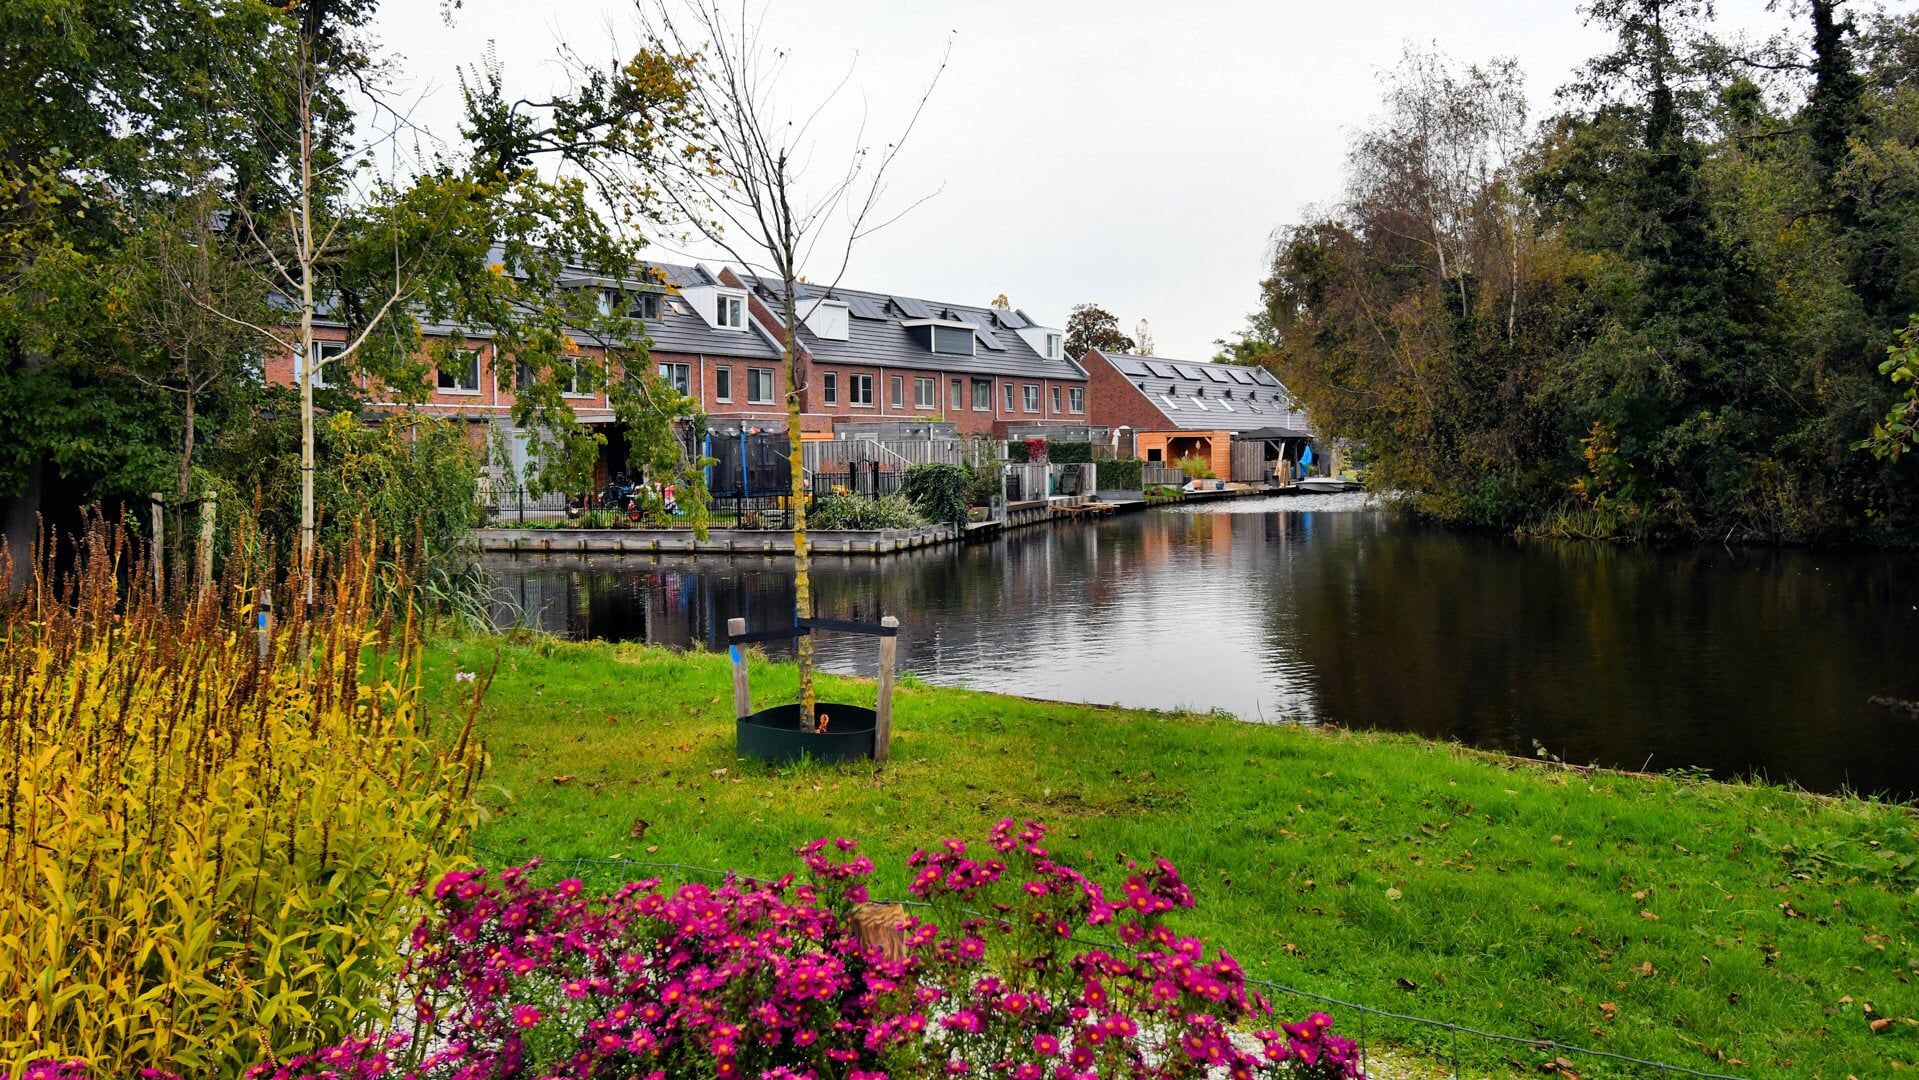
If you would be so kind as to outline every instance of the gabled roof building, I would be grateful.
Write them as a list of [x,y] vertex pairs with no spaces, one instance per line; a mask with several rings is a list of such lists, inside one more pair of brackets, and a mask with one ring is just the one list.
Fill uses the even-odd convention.
[[1099,422],[1129,431],[1138,458],[1173,463],[1191,455],[1206,459],[1218,477],[1234,476],[1232,442],[1270,442],[1278,451],[1293,443],[1293,454],[1313,437],[1304,414],[1280,380],[1263,368],[1209,362],[1191,363],[1094,349],[1080,359],[1100,403]]

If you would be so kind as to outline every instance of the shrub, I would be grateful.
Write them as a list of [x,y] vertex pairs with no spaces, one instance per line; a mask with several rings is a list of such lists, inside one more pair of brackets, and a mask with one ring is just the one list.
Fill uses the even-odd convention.
[[1049,442],[1047,449],[1047,461],[1058,464],[1079,464],[1093,461],[1093,444],[1089,442],[1055,442]]
[[844,494],[833,494],[819,497],[808,512],[809,528],[824,531],[858,529],[902,529],[919,527],[926,523],[905,496],[896,494],[874,499]]
[[[6,803],[0,869],[0,1074],[20,1074],[29,1059],[82,1057],[103,1076],[130,1076],[149,1066],[200,1077],[235,1076],[256,1060],[323,1048],[388,1017],[397,1002],[404,932],[426,909],[408,890],[448,870],[477,814],[468,797],[482,764],[469,728],[432,736],[417,705],[417,643],[405,612],[374,609],[372,596],[408,597],[410,589],[378,589],[371,553],[334,565],[318,618],[281,620],[266,661],[257,664],[247,609],[208,602],[177,615],[115,583],[126,554],[104,528],[91,532],[73,590],[55,590],[43,576],[0,626],[0,767]],[[248,595],[254,582],[229,580],[224,595]]]
[[[1199,1080],[1221,1074],[1241,1080],[1329,1080],[1360,1075],[1354,1045],[1332,1033],[1323,1013],[1283,1027],[1258,1028],[1271,1011],[1232,958],[1172,929],[1168,917],[1194,903],[1171,863],[1127,864],[1124,881],[1110,889],[1048,853],[1043,826],[1004,820],[977,857],[958,839],[912,856],[912,892],[931,905],[931,917],[869,902],[864,880],[875,869],[850,840],[817,840],[799,849],[811,879],[729,880],[668,890],[655,880],[633,882],[607,898],[589,898],[578,879],[535,888],[525,868],[448,875],[435,889],[437,912],[412,937],[417,972],[447,995],[416,1002],[443,1033],[408,1077],[649,1076],[655,1078],[809,1078],[1103,1077]],[[333,1062],[341,1075],[385,1077],[384,1066],[352,1071],[352,1061],[387,1053],[390,1042],[362,1038]],[[1111,947],[1080,941],[1079,932],[1118,938]]]
[[1197,479],[1211,479],[1216,478],[1208,460],[1196,455],[1189,454],[1180,458],[1176,463],[1176,467],[1180,469],[1190,480]]
[[969,481],[965,495],[968,505],[972,507],[989,506],[1003,490],[1003,466],[996,461],[967,466]]
[[961,466],[946,464],[924,464],[913,466],[906,471],[901,491],[928,520],[939,522],[965,522],[968,503],[967,497],[971,481],[968,470]]
[[1135,491],[1143,488],[1143,462],[1136,460],[1103,460],[1096,463],[1097,487],[1103,490],[1117,490]]

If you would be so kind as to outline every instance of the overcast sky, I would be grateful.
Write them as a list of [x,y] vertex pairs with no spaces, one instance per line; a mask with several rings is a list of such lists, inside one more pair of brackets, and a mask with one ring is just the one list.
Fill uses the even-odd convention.
[[[1128,334],[1146,317],[1161,356],[1204,360],[1255,305],[1268,235],[1311,205],[1336,198],[1346,140],[1376,112],[1379,78],[1411,43],[1436,48],[1461,62],[1515,56],[1528,76],[1536,119],[1551,110],[1554,91],[1577,65],[1607,45],[1606,35],[1584,25],[1573,0],[1267,0],[1247,3],[1114,0],[884,0],[770,0],[764,37],[792,50],[781,93],[792,104],[815,102],[852,71],[818,142],[821,162],[844,154],[864,113],[869,142],[892,137],[934,72],[950,37],[952,58],[890,182],[892,204],[933,197],[855,250],[847,286],[981,305],[1003,292],[1039,321],[1060,326],[1074,303],[1093,301],[1115,313]],[[418,123],[451,137],[458,119],[457,71],[494,44],[514,94],[536,95],[560,85],[555,48],[563,40],[596,59],[633,42],[633,7],[618,0],[466,0],[448,27],[430,0],[392,0],[378,17],[379,36],[396,59]],[[1720,0],[1722,27],[1768,33],[1786,27],[1787,11],[1768,12],[1766,0]],[[814,280],[836,269],[837,257],[807,268]]]

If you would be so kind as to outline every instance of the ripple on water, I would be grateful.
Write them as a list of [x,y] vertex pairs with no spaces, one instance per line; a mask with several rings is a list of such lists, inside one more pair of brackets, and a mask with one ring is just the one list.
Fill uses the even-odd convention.
[[1377,496],[1366,492],[1345,492],[1336,494],[1255,496],[1172,506],[1167,508],[1168,512],[1197,515],[1348,512],[1380,509],[1383,504]]

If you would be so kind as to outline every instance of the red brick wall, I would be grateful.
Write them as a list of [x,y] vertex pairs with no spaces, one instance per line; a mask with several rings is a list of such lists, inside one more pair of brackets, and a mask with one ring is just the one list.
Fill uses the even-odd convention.
[[1089,422],[1114,428],[1125,426],[1137,431],[1177,431],[1177,426],[1137,388],[1132,380],[1112,366],[1101,352],[1093,349],[1080,359],[1080,365],[1089,372],[1091,387],[1089,391]]

